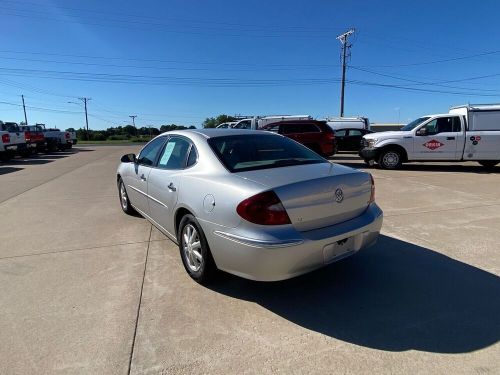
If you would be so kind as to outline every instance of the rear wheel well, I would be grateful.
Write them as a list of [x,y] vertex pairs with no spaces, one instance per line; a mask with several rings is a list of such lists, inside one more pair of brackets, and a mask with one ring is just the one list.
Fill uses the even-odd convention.
[[389,145],[388,145],[381,148],[378,154],[379,156],[384,152],[388,151],[389,150],[394,150],[399,152],[402,158],[401,162],[406,162],[408,161],[408,157],[407,152],[405,148],[401,146],[393,144]]
[[175,233],[176,237],[177,237],[179,226],[181,221],[184,216],[188,214],[192,214],[189,210],[183,207],[182,207],[178,209],[175,214]]

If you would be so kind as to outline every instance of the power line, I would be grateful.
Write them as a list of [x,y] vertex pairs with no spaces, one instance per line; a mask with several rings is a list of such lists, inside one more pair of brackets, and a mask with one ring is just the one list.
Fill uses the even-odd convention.
[[459,82],[483,78],[490,78],[496,76],[500,76],[500,73],[485,76],[473,77],[463,79],[442,81],[434,82],[428,82],[411,79],[373,71],[361,68],[351,66],[352,69],[365,72],[376,75],[395,79],[413,83],[416,85],[437,86],[440,87],[451,88],[465,90],[483,91],[492,92],[500,92],[500,89],[484,89],[476,88],[462,87],[442,84],[444,83]]
[[[246,34],[242,33],[230,33],[223,29],[216,29],[222,32],[214,33],[210,33],[206,31],[207,27],[201,27],[185,25],[175,25],[175,29],[167,29],[173,25],[161,23],[149,22],[145,22],[133,20],[120,20],[105,18],[98,18],[93,16],[91,22],[84,20],[80,20],[77,22],[67,19],[48,17],[46,15],[53,15],[50,13],[42,12],[34,10],[16,9],[1,7],[3,9],[2,14],[17,17],[42,20],[81,25],[86,25],[110,28],[123,28],[129,30],[141,30],[148,31],[153,30],[157,31],[159,29],[164,32],[169,33],[187,35],[211,36],[224,37],[272,38],[282,38],[286,37],[297,38],[327,38],[327,34],[314,34],[302,31],[290,31],[279,33],[281,30],[275,30],[276,34],[259,34],[259,30],[237,30],[241,32],[250,31]],[[199,32],[179,30],[180,26],[189,29],[199,29]],[[104,23],[98,23],[94,21],[101,21]],[[34,15],[29,13],[36,13]],[[138,25],[143,27],[136,27]],[[214,29],[209,27],[207,29]]]
[[[246,27],[261,30],[285,30],[310,31],[314,32],[323,31],[324,33],[342,29],[339,27],[333,28],[329,27],[315,28],[293,25],[279,25],[275,26],[272,24],[261,25],[236,23],[230,22],[219,22],[215,20],[197,20],[184,18],[162,17],[127,13],[102,11],[93,9],[87,9],[62,6],[57,5],[57,9],[80,11],[82,12],[93,13],[124,17],[140,18],[150,20],[158,20],[163,21],[168,20],[176,22],[187,23],[197,23],[205,26],[199,26],[206,29],[206,25],[213,26],[211,25],[234,26],[239,28]],[[32,5],[42,7],[45,9],[47,5],[34,2],[5,0],[3,2],[12,3],[16,5],[23,4]]]

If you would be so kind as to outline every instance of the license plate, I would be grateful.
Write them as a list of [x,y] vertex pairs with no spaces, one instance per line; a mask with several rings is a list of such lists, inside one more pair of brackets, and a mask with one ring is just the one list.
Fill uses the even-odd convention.
[[354,248],[354,236],[349,238],[343,239],[335,242],[324,247],[324,260],[326,264],[333,261],[340,257],[341,257],[349,253],[353,252]]
[[17,150],[17,146],[15,145],[10,145],[12,146],[7,146],[5,147],[7,151],[8,150]]

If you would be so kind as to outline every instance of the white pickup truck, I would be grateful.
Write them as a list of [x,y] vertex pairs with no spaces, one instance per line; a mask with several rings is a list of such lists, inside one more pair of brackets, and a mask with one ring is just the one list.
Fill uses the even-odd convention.
[[56,128],[46,128],[44,124],[36,124],[41,127],[42,127],[47,144],[47,149],[50,151],[54,151],[58,150],[61,151],[66,150],[72,148],[73,143],[70,132],[62,131]]
[[450,108],[449,113],[424,116],[408,124],[399,131],[392,131],[367,134],[363,138],[359,155],[370,165],[376,162],[382,169],[395,169],[401,167],[402,163],[413,161],[475,161],[487,168],[491,168],[500,162],[500,105],[486,104],[479,105],[467,105]]
[[5,122],[0,121],[0,153],[1,159],[6,160],[11,158],[17,153],[26,156],[29,152],[25,138],[25,134],[19,127],[17,123],[9,122]]

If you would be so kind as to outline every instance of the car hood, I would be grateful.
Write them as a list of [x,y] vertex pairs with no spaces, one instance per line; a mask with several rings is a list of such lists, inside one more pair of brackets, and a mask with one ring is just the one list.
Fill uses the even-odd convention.
[[368,134],[367,134],[362,138],[369,139],[379,139],[396,138],[400,138],[402,137],[411,135],[413,133],[410,131],[386,131],[384,132],[379,132]]

